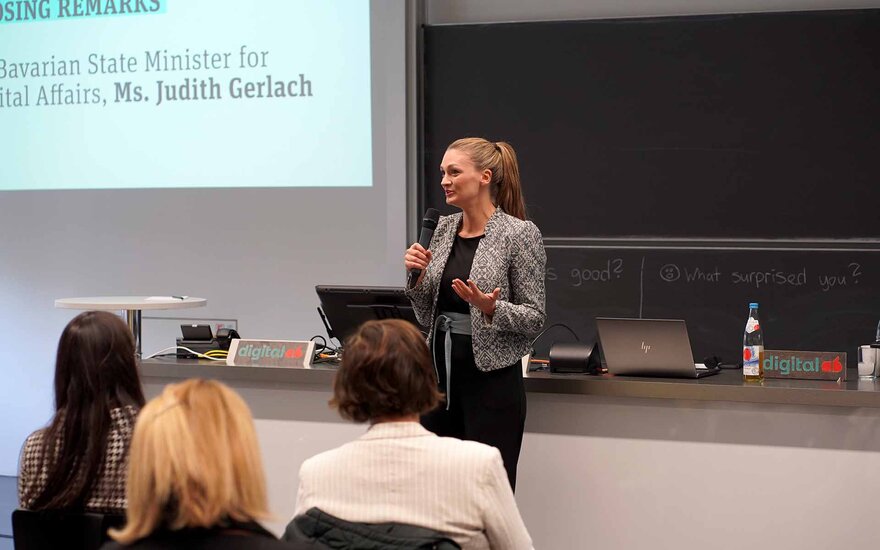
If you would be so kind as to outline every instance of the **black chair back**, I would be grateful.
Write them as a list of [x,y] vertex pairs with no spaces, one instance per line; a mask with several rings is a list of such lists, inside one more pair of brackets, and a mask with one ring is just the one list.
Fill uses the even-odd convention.
[[84,512],[77,513],[66,511],[34,511],[18,509],[12,513],[13,538],[15,550],[97,550],[108,540],[107,529],[114,527],[121,527],[125,522],[125,516],[121,515]]
[[292,519],[286,528],[282,540],[330,550],[386,550],[390,548],[398,550],[460,550],[461,546],[443,533],[426,528],[407,524],[390,522],[382,523],[364,523],[350,522],[324,512],[318,508],[314,507]]

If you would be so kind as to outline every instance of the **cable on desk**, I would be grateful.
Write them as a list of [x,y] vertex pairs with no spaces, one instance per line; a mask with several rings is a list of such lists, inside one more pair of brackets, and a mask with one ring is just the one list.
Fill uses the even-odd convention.
[[[150,359],[162,355],[169,354],[166,352],[181,350],[189,352],[199,358],[207,359],[213,361],[221,361],[225,362],[227,358],[214,357],[204,354],[196,352],[188,347],[180,346],[171,346],[149,355],[142,357],[142,360]],[[217,351],[224,351],[222,350],[211,350],[209,353]]]

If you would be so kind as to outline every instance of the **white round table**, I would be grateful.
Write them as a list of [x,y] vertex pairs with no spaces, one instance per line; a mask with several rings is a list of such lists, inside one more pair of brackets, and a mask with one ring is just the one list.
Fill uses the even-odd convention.
[[142,355],[141,340],[141,310],[181,309],[206,306],[207,300],[202,298],[183,296],[179,297],[167,296],[115,296],[113,297],[84,297],[56,299],[55,303],[56,308],[84,310],[100,310],[123,311],[128,325],[135,340],[136,354],[139,359]]

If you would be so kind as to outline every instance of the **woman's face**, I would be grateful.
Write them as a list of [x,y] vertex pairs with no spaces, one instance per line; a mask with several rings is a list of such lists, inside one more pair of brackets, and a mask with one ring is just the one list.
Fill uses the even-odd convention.
[[445,193],[446,203],[457,207],[462,208],[479,201],[489,196],[489,184],[491,180],[491,170],[479,171],[467,153],[457,149],[448,149],[444,155],[440,166],[441,178],[441,185]]

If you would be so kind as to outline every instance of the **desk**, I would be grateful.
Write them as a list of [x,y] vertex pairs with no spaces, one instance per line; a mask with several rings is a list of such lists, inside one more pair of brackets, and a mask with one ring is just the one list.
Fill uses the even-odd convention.
[[123,311],[128,325],[134,338],[137,358],[141,358],[142,353],[141,311],[146,310],[181,309],[206,306],[207,300],[203,298],[188,297],[181,299],[169,297],[157,297],[153,298],[145,296],[117,296],[115,297],[85,297],[56,299],[55,304],[56,308],[84,310],[98,310]]
[[[848,380],[844,382],[768,379],[761,384],[745,383],[739,370],[725,370],[717,375],[696,379],[655,378],[602,375],[555,374],[539,371],[530,373],[524,378],[527,393],[540,393],[635,398],[776,404],[791,405],[880,408],[880,380],[859,380],[855,369],[847,369]],[[317,387],[329,391],[336,368],[317,366],[310,369],[257,367],[237,367],[203,361],[168,358],[156,358],[141,362],[142,376],[172,379],[184,379],[196,377],[217,379],[233,385],[239,382],[271,383],[280,387],[304,385]]]
[[[839,546],[857,550],[875,548],[876,498],[880,488],[880,432],[880,383],[860,381],[851,370],[851,380],[839,384],[798,380],[766,380],[762,387],[743,383],[737,370],[696,380],[530,373],[525,380],[528,409],[515,498],[537,548],[673,548],[677,550],[757,548],[816,550]],[[192,377],[219,379],[240,393],[253,411],[266,469],[271,508],[279,519],[268,526],[279,533],[293,511],[298,484],[297,470],[304,459],[360,436],[365,426],[343,421],[328,405],[335,368],[302,369],[235,367],[199,361],[156,358],[140,363],[147,395],[156,395],[165,384]]]

